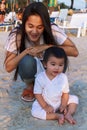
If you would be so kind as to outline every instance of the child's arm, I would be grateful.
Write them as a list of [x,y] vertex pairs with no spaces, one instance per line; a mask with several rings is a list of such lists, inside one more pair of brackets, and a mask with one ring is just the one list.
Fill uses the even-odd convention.
[[68,101],[69,97],[69,94],[67,93],[63,93],[62,95],[60,108],[60,112],[64,112],[65,114],[64,110],[65,111]]
[[35,96],[37,100],[41,106],[47,113],[51,113],[55,111],[54,110],[53,107],[47,104],[43,98],[41,94],[35,94]]

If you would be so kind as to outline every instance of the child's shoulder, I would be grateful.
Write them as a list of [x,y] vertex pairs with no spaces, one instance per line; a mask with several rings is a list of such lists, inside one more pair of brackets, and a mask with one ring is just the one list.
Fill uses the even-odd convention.
[[62,73],[60,74],[61,78],[66,79],[67,79],[67,75],[64,73]]
[[36,78],[40,78],[44,76],[45,72],[43,71],[41,72],[38,74],[37,74]]

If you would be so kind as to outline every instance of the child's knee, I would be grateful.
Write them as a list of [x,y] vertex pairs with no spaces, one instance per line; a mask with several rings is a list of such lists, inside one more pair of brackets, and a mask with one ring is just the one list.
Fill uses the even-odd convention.
[[78,104],[79,102],[79,98],[75,95],[69,95],[69,100],[68,104],[73,103]]
[[73,94],[76,105],[77,104],[79,104],[79,100],[78,96],[74,95]]

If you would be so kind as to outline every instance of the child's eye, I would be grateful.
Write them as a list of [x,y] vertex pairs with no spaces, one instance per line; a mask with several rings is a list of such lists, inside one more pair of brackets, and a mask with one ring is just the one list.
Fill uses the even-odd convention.
[[52,62],[51,65],[55,66],[54,62],[53,64]]
[[65,64],[61,64],[58,66],[63,66]]

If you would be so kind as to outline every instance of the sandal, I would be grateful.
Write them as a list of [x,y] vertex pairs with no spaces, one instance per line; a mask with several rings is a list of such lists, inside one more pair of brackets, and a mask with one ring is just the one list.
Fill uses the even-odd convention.
[[30,90],[26,88],[26,90],[25,88],[21,96],[21,99],[27,102],[31,102],[35,100],[34,93],[33,95],[33,90]]

